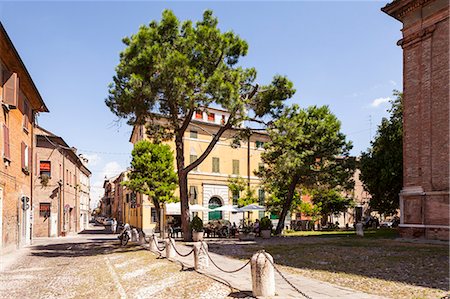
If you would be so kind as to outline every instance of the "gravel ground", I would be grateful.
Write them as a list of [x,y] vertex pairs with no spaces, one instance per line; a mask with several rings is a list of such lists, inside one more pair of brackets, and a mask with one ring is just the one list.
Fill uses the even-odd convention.
[[264,249],[272,255],[275,262],[289,272],[339,285],[372,294],[401,299],[406,298],[440,298],[449,293],[449,252],[448,243],[437,242],[433,244],[385,238],[359,238],[352,236],[310,236],[306,237],[273,237],[268,240],[257,239],[256,241],[244,242],[233,240],[208,239],[209,251],[238,258],[247,258],[260,249]]

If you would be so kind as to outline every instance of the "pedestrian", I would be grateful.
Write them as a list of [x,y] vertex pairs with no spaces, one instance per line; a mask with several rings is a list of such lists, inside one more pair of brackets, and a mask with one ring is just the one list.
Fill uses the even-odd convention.
[[117,222],[115,218],[113,218],[111,225],[111,229],[113,234],[117,233],[116,232],[117,226]]

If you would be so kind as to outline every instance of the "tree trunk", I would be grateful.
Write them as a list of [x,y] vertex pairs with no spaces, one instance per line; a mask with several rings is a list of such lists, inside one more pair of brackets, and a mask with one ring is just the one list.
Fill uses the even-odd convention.
[[183,239],[186,241],[191,241],[192,238],[190,228],[190,215],[188,197],[188,189],[187,178],[188,172],[184,170],[184,146],[182,132],[178,132],[175,138],[176,150],[176,156],[178,175],[178,182],[180,195],[181,215],[181,226],[183,233]]
[[283,205],[283,207],[280,215],[279,220],[277,227],[275,231],[275,235],[280,235],[284,227],[285,219],[290,208],[292,203],[296,185],[297,185],[299,179],[296,175],[289,186],[287,197]]
[[179,177],[178,175],[179,181],[180,196],[181,208],[181,217],[183,236],[184,241],[191,241],[192,239],[190,227],[190,214],[189,207],[188,194],[187,173],[183,172],[179,173]]
[[153,199],[153,204],[155,208],[156,212],[156,220],[158,224],[159,231],[161,232],[162,228],[162,223],[160,215],[161,207],[159,201],[155,199]]

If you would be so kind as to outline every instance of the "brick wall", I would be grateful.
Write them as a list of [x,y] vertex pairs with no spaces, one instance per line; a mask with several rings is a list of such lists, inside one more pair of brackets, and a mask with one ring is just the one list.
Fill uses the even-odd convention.
[[397,0],[386,6],[383,11],[403,22],[403,39],[398,42],[403,47],[404,85],[404,129],[403,144],[404,186],[400,196],[401,220],[401,233],[407,237],[422,237],[434,239],[448,239],[449,221],[449,110],[449,3],[445,0],[421,1],[409,1]]

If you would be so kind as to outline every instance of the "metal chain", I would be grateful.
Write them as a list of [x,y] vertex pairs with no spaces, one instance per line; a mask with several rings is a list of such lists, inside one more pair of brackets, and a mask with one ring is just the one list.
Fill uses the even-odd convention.
[[156,241],[156,238],[153,237],[153,240],[156,247],[158,251],[162,251],[161,252],[165,250],[165,243],[162,249],[160,249]]
[[209,259],[215,267],[222,271],[226,273],[234,273],[239,271],[246,267],[250,262],[251,261],[250,259],[241,267],[235,270],[226,270],[221,268],[214,262],[209,254],[208,250],[204,249],[203,245],[203,242],[201,242],[201,248],[205,250],[203,251],[206,252],[207,255]]
[[169,238],[171,239],[169,239],[171,244],[172,244],[172,246],[177,254],[182,257],[186,257],[193,253],[194,251],[194,247],[189,253],[185,254],[181,254],[176,248],[175,244],[173,243],[173,239]]
[[272,260],[268,257],[267,253],[263,250],[262,250],[257,253],[261,254],[260,253],[264,254],[265,258],[269,261],[276,271],[283,279],[288,284],[296,291],[306,298],[308,299],[312,299],[313,298],[307,295],[299,289],[285,277],[282,273],[275,265]]

